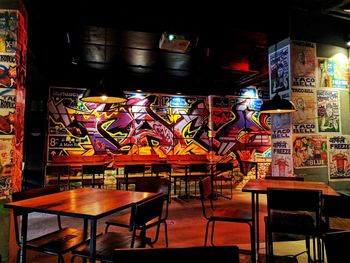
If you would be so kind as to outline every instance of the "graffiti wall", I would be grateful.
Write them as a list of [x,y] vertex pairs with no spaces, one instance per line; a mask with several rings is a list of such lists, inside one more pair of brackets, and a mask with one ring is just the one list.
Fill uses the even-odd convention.
[[228,158],[235,160],[238,168],[244,170],[241,161],[259,157],[270,157],[270,133],[267,115],[259,115],[261,101],[256,99],[228,97],[184,96],[157,94],[127,94],[127,102],[122,105],[113,105],[89,103],[83,103],[78,99],[83,95],[84,89],[51,87],[48,104],[49,114],[49,127],[47,159],[49,163],[54,156],[81,155],[85,156],[111,154],[138,155],[149,155],[154,154],[164,158],[169,155],[201,155],[206,154],[211,157]]
[[208,124],[209,111],[206,97],[187,97],[157,95],[129,94],[126,104],[121,106],[104,104],[84,103],[79,100],[85,90],[55,88],[50,88],[49,111],[48,161],[55,155],[82,155],[121,154],[136,154],[143,155],[156,154],[162,157],[177,154],[205,154],[209,149],[208,130],[203,128]]

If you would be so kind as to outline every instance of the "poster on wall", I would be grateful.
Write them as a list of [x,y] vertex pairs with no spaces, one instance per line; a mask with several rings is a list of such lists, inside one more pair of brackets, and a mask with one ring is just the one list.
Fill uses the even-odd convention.
[[273,139],[272,146],[272,151],[273,161],[271,165],[271,175],[274,176],[293,176],[293,165],[291,155],[292,157],[291,138],[286,139],[280,138],[282,139]]
[[270,116],[271,120],[271,134],[272,142],[271,148],[273,161],[271,165],[271,176],[293,176],[293,171],[291,146],[291,134],[292,127],[291,114],[289,113],[287,114],[273,114]]
[[294,104],[297,111],[292,113],[293,133],[300,133],[305,134],[316,133],[317,108],[316,103],[316,90],[308,88],[292,88],[292,100]]
[[329,137],[328,144],[329,142],[329,157],[328,155],[329,163],[329,179],[341,179],[350,178],[350,135],[343,135],[341,136],[335,136]]
[[321,89],[317,91],[317,109],[318,129],[320,133],[329,133],[340,132],[340,124],[341,126],[340,117],[339,94],[339,90],[329,90]]
[[5,9],[1,10],[0,11],[0,52],[14,53],[16,52],[17,44],[17,35],[18,15],[18,11],[16,10],[3,10]]
[[343,55],[339,55],[331,58],[319,58],[318,61],[317,75],[318,77],[318,87],[338,88],[341,89],[348,89],[350,85],[349,62],[347,57]]
[[282,98],[286,98],[290,96],[290,59],[289,61],[290,53],[290,47],[291,46],[287,45],[275,51],[276,52],[269,53],[269,73],[270,93],[271,99],[277,92]]
[[291,47],[291,54],[292,76],[292,86],[305,87],[316,87],[316,44],[314,43],[301,41],[297,41],[293,40]]
[[307,135],[303,136],[297,135],[293,135],[293,158],[294,168],[309,168],[322,167],[326,167],[328,163],[327,162],[328,158],[327,153],[327,137],[318,135]]
[[16,106],[16,99],[15,90],[13,89],[0,88],[0,138],[4,135],[11,135],[15,134],[15,130],[16,116],[15,112]]

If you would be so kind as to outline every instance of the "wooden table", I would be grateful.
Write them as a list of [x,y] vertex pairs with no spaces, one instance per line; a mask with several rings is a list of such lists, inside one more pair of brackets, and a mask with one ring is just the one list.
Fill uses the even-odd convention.
[[[26,248],[28,217],[28,213],[34,212],[46,213],[85,219],[84,222],[88,220],[90,221],[90,262],[95,262],[96,239],[97,221],[99,219],[129,207],[133,204],[158,195],[162,193],[155,193],[139,192],[119,190],[110,190],[95,188],[79,188],[81,189],[76,189],[19,201],[5,204],[5,207],[14,209],[23,212],[21,228],[21,245],[20,262],[26,262]],[[87,224],[84,224],[84,230],[87,234]]]
[[259,242],[259,194],[266,194],[268,188],[277,188],[294,189],[317,190],[321,190],[324,196],[338,196],[339,194],[333,189],[324,183],[322,182],[293,181],[285,180],[282,181],[278,180],[250,179],[245,185],[242,189],[243,192],[251,192],[252,212],[252,226],[255,231],[255,247],[251,249],[253,249],[252,254],[256,253],[255,254],[256,263],[258,262]]

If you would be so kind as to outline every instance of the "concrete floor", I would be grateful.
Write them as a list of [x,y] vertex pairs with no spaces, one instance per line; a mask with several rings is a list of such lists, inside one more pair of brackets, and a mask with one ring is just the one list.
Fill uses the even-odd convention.
[[[182,200],[174,196],[169,206],[168,229],[169,247],[203,246],[204,240],[206,221],[203,216],[201,208],[201,203],[199,199],[195,198],[188,200]],[[216,245],[238,245],[241,250],[250,250],[249,239],[249,229],[248,225],[239,223],[217,223],[215,226],[215,232],[214,241]],[[35,214],[30,215],[29,232],[29,238],[33,238],[42,234],[47,231],[54,228],[55,217],[51,215]],[[250,210],[251,201],[251,197],[249,193],[244,193],[238,188],[234,190],[234,197],[230,200],[220,197],[215,202],[215,206],[220,207],[228,207],[239,206]],[[304,250],[304,242],[296,241],[296,242],[285,244],[281,243],[275,245],[275,253],[283,255],[294,255]],[[259,262],[265,262],[265,256],[264,231],[263,219],[266,212],[266,200],[265,196],[261,196],[260,201],[260,255]],[[28,262],[38,262],[42,263],[51,262],[56,262],[57,257],[35,252],[28,252]],[[76,219],[65,217],[63,219],[63,225],[67,226],[82,227],[82,222]],[[278,262],[306,262],[306,258],[303,254],[296,258],[284,258]],[[164,236],[164,229],[162,226],[159,239],[155,247],[165,247]],[[240,263],[246,263],[250,262],[250,258],[249,254],[241,253],[240,258]],[[98,222],[98,230],[103,232],[105,219]],[[12,251],[10,263],[15,262],[15,257]],[[66,257],[66,262],[70,262],[69,253]],[[12,248],[16,247],[12,241]],[[153,234],[150,231],[149,235]]]

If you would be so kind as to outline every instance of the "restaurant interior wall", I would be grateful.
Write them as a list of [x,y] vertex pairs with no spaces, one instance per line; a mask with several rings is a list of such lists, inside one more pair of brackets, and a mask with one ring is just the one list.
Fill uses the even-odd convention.
[[[120,105],[84,103],[79,100],[83,93],[83,89],[56,87],[51,87],[48,103],[48,114],[47,162],[52,163],[53,159],[58,160],[60,156],[137,155],[156,155],[164,159],[170,155],[207,155],[207,159],[221,162],[230,161],[234,162],[236,171],[243,175],[247,175],[255,167],[245,164],[245,161],[271,157],[270,144],[270,130],[267,115],[258,113],[263,100],[258,98],[258,91],[254,88],[244,90],[254,95],[236,96],[199,96],[159,94],[127,93],[127,103]],[[268,167],[265,172],[268,173]]]
[[[350,180],[350,146],[349,97],[350,77],[349,70],[349,54],[344,39],[341,46],[328,44],[326,39],[322,43],[306,41],[291,40],[289,38],[269,48],[270,73],[275,72],[270,79],[270,93],[276,92],[274,83],[279,79],[277,71],[283,65],[288,78],[289,88],[280,86],[277,91],[283,97],[293,101],[298,111],[292,114],[284,114],[271,116],[272,138],[272,167],[284,158],[287,167],[293,167],[295,175],[303,176],[305,180],[326,182],[336,189],[348,189]],[[282,144],[290,151],[288,155],[278,154]],[[284,127],[279,127],[282,119],[281,116],[285,116]],[[279,171],[272,169],[272,174],[277,176]],[[300,57],[305,59],[299,61]],[[288,151],[280,151],[284,153]]]

